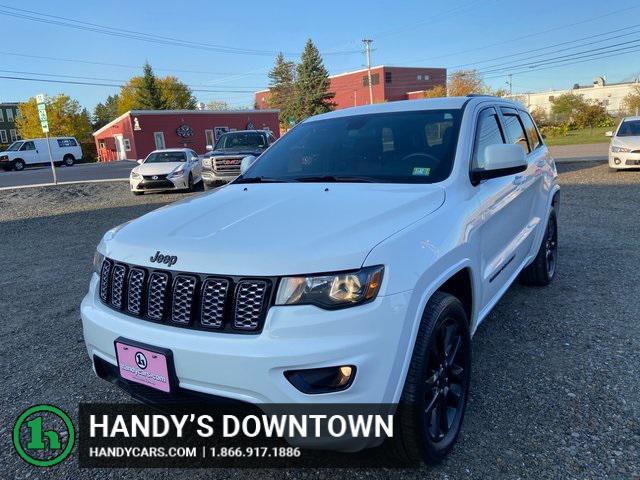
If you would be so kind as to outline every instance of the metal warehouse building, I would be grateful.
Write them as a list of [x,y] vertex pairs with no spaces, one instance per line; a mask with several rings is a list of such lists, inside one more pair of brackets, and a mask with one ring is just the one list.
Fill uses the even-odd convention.
[[[373,104],[389,101],[423,98],[423,92],[440,85],[446,86],[447,72],[445,68],[395,67],[382,65],[371,68]],[[339,109],[369,104],[370,100],[367,68],[335,75],[329,77],[331,82],[330,90],[335,93],[334,101]],[[268,99],[270,90],[266,89],[255,93],[255,107],[259,109],[269,109]]]
[[211,111],[207,110],[132,110],[123,114],[95,132],[94,135],[99,161],[105,162],[117,160],[145,158],[152,150],[166,148],[191,148],[200,154],[205,153],[207,145],[213,145],[221,134],[228,131],[252,129],[262,129],[271,131],[275,137],[279,137],[278,110]]

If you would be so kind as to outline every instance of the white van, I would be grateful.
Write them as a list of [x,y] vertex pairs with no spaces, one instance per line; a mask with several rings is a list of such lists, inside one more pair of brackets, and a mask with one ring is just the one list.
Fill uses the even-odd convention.
[[[17,171],[23,170],[27,165],[46,164],[50,162],[46,138],[19,140],[14,142],[4,151],[0,153],[0,166],[6,170],[13,169]],[[72,137],[49,137],[52,158],[56,166],[71,166],[77,161],[82,159],[82,151],[80,146],[76,139]]]

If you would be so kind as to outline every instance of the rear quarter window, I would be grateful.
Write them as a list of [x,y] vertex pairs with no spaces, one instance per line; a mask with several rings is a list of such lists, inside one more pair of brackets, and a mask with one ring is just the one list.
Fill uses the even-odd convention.
[[62,148],[63,147],[73,147],[77,146],[77,143],[75,139],[71,138],[69,139],[57,139],[58,146]]

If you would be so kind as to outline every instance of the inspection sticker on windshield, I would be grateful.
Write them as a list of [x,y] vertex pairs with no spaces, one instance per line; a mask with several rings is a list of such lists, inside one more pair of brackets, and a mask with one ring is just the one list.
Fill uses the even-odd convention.
[[430,168],[420,167],[414,167],[412,175],[417,176],[429,176],[430,174]]

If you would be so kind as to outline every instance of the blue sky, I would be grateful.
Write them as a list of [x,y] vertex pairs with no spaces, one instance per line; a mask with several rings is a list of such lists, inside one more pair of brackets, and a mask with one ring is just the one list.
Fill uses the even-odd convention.
[[[325,64],[331,74],[362,68],[365,60],[361,50],[361,38],[374,39],[373,65],[418,66],[484,68],[487,83],[495,87],[505,86],[507,72],[495,70],[504,63],[517,65],[526,55],[498,58],[529,51],[543,59],[640,39],[640,3],[636,0],[599,1],[593,0],[489,0],[376,2],[326,0],[321,2],[285,1],[274,2],[254,1],[233,2],[144,0],[100,3],[74,0],[13,2],[0,0],[0,30],[3,40],[0,46],[0,75],[104,83],[119,83],[140,72],[143,61],[148,60],[159,75],[173,74],[195,89],[215,91],[195,92],[199,101],[223,100],[234,106],[250,106],[254,100],[251,92],[267,86],[267,74],[277,51],[284,51],[294,60],[308,38],[312,38],[324,54]],[[513,92],[568,88],[575,83],[588,84],[594,75],[603,75],[610,82],[629,80],[640,74],[640,52],[632,52],[559,67],[516,74],[513,78]],[[52,95],[62,92],[69,94],[90,109],[118,89],[114,87],[58,84],[0,78],[0,101],[21,101],[40,92]],[[11,16],[6,13],[68,23],[65,19],[40,16],[23,10],[151,35],[176,38],[190,43],[190,47],[161,44],[85,30],[93,27],[82,23],[83,30]],[[545,50],[536,49],[589,37],[593,38]],[[104,65],[64,61],[60,58],[115,65]],[[237,53],[224,53],[217,47],[230,47]],[[626,43],[616,48],[629,48],[640,43]]]

